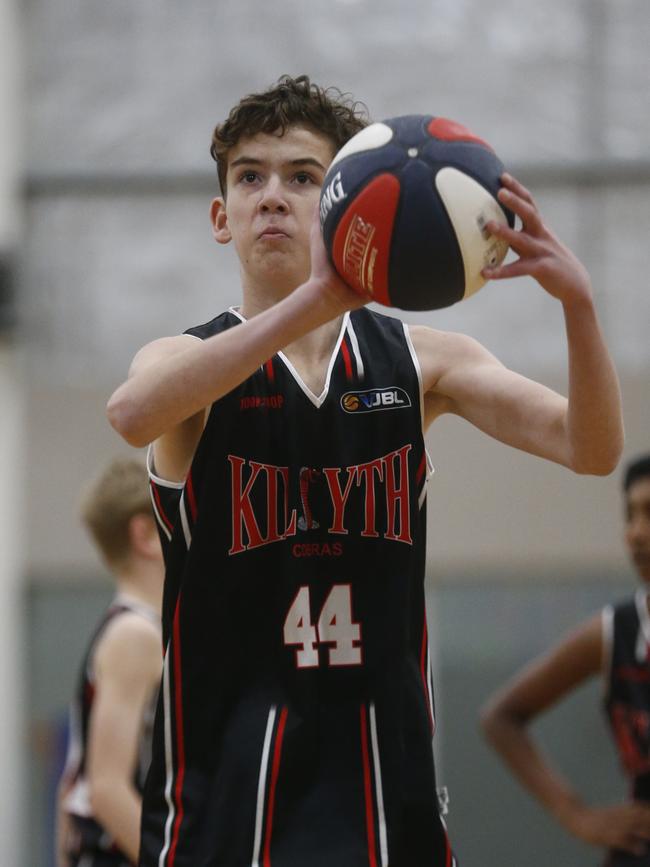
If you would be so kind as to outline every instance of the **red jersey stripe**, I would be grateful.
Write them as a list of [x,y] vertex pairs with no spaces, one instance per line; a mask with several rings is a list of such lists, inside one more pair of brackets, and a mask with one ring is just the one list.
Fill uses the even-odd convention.
[[446,852],[445,867],[452,867],[452,851],[448,835],[446,830],[444,830],[445,838]]
[[417,471],[416,477],[416,481],[419,486],[420,483],[424,475],[426,468],[427,461],[426,450],[423,454],[422,459]]
[[156,484],[152,482],[151,486],[156,506],[156,508],[161,519],[170,532],[173,532],[173,525],[163,510],[159,492]]
[[191,472],[189,473],[186,480],[185,487],[187,494],[188,505],[189,505],[192,521],[195,521],[197,516],[197,507]]
[[346,378],[351,382],[353,378],[352,362],[350,352],[347,346],[345,338],[341,342],[341,352],[343,359],[345,368]]
[[275,377],[274,367],[272,358],[269,358],[265,364],[265,368],[266,372],[269,382],[274,383]]
[[182,695],[182,683],[179,615],[181,599],[179,595],[174,615],[173,628],[173,655],[175,706],[176,752],[176,782],[174,788],[174,798],[177,812],[175,817],[171,843],[166,867],[173,867],[174,864],[180,829],[184,813],[182,799],[185,767]]
[[422,643],[421,647],[420,666],[421,675],[427,710],[432,731],[434,727],[434,722],[431,711],[431,704],[427,680],[427,665],[426,667],[428,644],[428,637],[426,621],[426,612],[423,626]]
[[368,854],[370,867],[377,867],[374,810],[372,796],[372,787],[368,747],[367,718],[366,706],[363,703],[360,708],[361,744],[364,781],[364,788],[366,812],[366,825],[368,844]]
[[275,797],[282,747],[284,733],[288,711],[286,705],[282,710],[280,715],[275,742],[268,801],[268,814],[265,838],[263,858],[263,867],[271,867],[270,853],[270,849],[272,834],[273,816],[275,804]]

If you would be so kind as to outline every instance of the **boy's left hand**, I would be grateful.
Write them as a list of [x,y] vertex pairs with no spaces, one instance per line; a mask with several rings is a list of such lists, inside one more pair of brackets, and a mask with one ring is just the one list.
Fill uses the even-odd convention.
[[499,201],[521,219],[521,229],[511,229],[507,224],[491,221],[485,227],[492,234],[506,241],[519,257],[516,261],[491,268],[483,268],[482,274],[487,279],[504,279],[523,276],[533,276],[545,290],[566,305],[592,299],[592,291],[590,277],[585,267],[569,248],[564,245],[544,223],[531,193],[511,175],[504,173],[501,177],[502,186],[498,194]]

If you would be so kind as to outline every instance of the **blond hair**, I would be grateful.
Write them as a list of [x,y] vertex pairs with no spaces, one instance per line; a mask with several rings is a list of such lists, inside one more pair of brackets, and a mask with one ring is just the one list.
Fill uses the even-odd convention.
[[152,515],[152,510],[147,472],[143,464],[133,459],[118,458],[110,461],[98,475],[86,485],[82,493],[80,504],[80,517],[102,555],[111,566],[119,565],[128,559],[131,549],[129,527],[132,517],[142,514]]

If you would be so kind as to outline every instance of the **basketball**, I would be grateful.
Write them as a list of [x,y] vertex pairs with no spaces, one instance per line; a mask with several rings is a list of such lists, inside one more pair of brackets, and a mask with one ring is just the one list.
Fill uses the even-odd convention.
[[384,305],[409,310],[428,310],[444,308],[474,294],[485,282],[480,270],[500,264],[508,251],[507,243],[486,233],[485,224],[493,219],[514,227],[514,215],[496,200],[504,166],[491,147],[459,123],[445,118],[422,115],[405,115],[372,124],[359,132],[338,151],[325,177],[320,200],[320,218],[325,245],[334,268],[351,287]]

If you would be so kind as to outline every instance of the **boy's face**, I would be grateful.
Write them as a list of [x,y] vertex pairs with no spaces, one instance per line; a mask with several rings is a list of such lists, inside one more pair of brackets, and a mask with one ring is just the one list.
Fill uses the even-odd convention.
[[627,491],[626,502],[625,540],[633,561],[642,580],[650,584],[650,476],[640,478],[633,483]]
[[212,214],[215,239],[221,243],[234,242],[244,273],[267,279],[304,282],[310,272],[310,257],[309,248],[310,230],[326,171],[334,155],[334,147],[329,139],[307,128],[296,126],[288,129],[283,136],[261,133],[241,140],[229,153],[227,175],[227,198],[214,200]]

